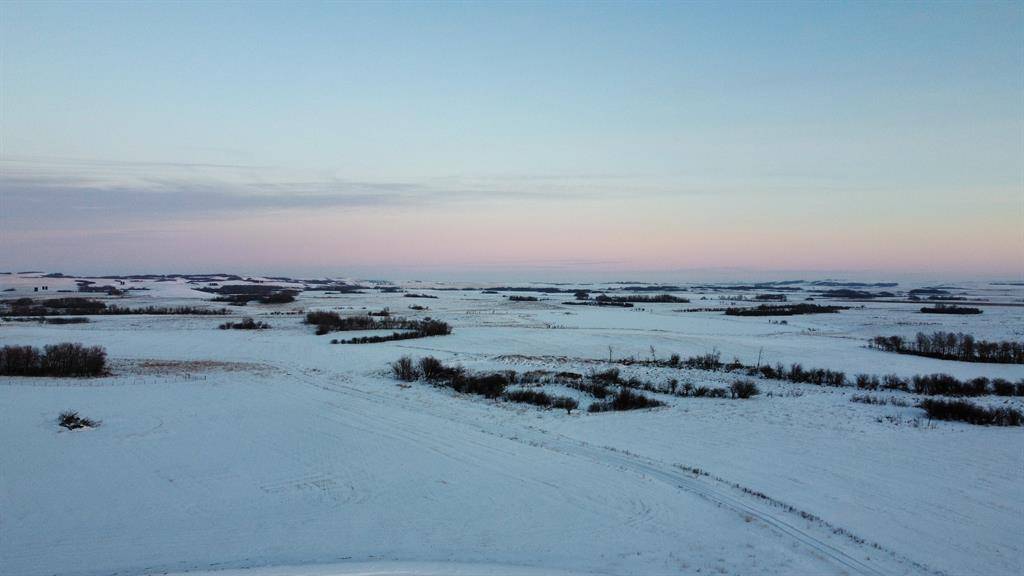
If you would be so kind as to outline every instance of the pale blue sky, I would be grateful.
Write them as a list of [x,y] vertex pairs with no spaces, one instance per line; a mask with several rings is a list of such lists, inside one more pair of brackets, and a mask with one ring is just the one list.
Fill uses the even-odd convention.
[[[582,204],[598,219],[617,217],[633,237],[658,230],[660,261],[679,269],[719,264],[730,267],[889,270],[922,261],[922,272],[1021,274],[1024,233],[1024,3],[529,3],[477,4],[193,3],[109,4],[83,3],[0,3],[2,158],[0,247],[20,254],[0,266],[122,268],[146,262],[125,248],[141,241],[138,230],[165,229],[156,253],[179,237],[233,226],[240,241],[268,213],[299,221],[309,213],[335,217],[340,227],[328,240],[336,255],[302,265],[340,268],[364,264],[344,256],[351,222],[442,211],[452,226],[501,213],[512,219],[539,212],[573,218]],[[792,261],[727,249],[710,261],[683,257],[675,243],[692,247],[693,236],[672,237],[672,224],[728,239],[753,226],[785,249],[830,234],[832,243]],[[456,249],[439,244],[437,258],[418,263],[451,271],[493,264],[485,253],[448,254]],[[864,233],[904,245],[897,259],[876,252],[829,255],[861,240]],[[934,242],[952,225],[974,250],[937,259]],[[582,244],[551,253],[556,261],[606,261]],[[546,265],[545,256],[529,249],[495,257],[522,265]],[[240,254],[242,264],[278,269],[288,262]],[[383,250],[375,261],[398,268],[415,264]],[[990,254],[969,266],[964,256],[980,252]],[[231,263],[224,255],[196,266]],[[312,241],[295,231],[295,248]],[[48,204],[66,207],[56,214],[39,208]],[[806,225],[806,236],[792,237],[794,229]],[[495,229],[515,229],[499,219]]]

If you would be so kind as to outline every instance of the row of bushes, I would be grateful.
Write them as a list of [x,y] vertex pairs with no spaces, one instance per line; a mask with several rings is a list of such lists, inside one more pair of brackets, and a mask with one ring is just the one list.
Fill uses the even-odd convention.
[[218,326],[223,330],[231,329],[254,330],[262,330],[271,328],[270,324],[260,321],[256,321],[252,318],[246,318],[238,322],[226,322]]
[[1017,364],[1024,364],[1024,342],[976,340],[973,335],[967,334],[938,331],[929,335],[919,331],[913,340],[899,336],[877,336],[870,341],[871,346],[884,351],[943,359],[973,362]]
[[0,349],[0,375],[9,376],[71,376],[78,377],[99,376],[106,373],[106,350],[100,346],[86,347],[77,343],[62,343],[53,345],[47,345],[41,352],[39,348],[28,346],[5,346]]
[[935,307],[923,307],[920,309],[920,313],[941,314],[970,315],[981,314],[982,310],[975,307],[967,307],[952,305],[937,304]]
[[764,365],[747,369],[748,374],[760,376],[767,379],[782,380],[797,383],[815,384],[821,386],[843,387],[848,385],[845,372],[826,369],[804,368],[800,363],[793,363],[788,369],[781,364],[777,364],[774,366]]
[[756,374],[765,378],[837,387],[852,386],[864,390],[894,390],[926,395],[969,396],[980,396],[992,394],[1000,396],[1024,396],[1024,379],[1016,384],[1000,378],[990,379],[982,377],[965,380],[960,380],[947,374],[916,375],[907,379],[893,374],[881,376],[864,374],[857,374],[852,381],[848,381],[844,372],[822,369],[806,369],[796,362],[787,369],[779,363],[775,367],[767,365],[748,370],[752,375]]
[[612,300],[585,300],[583,301],[568,301],[562,302],[563,305],[584,306],[614,307],[631,308],[635,306],[629,302],[620,302]]
[[30,298],[25,297],[13,300],[8,300],[3,303],[5,308],[4,314],[11,316],[38,316],[61,315],[101,314],[106,307],[105,303],[97,300],[77,297],[56,298],[37,302]]
[[[416,364],[408,357],[404,357],[392,364],[392,370],[396,378],[406,381],[414,381],[420,378],[462,392],[477,394],[492,398],[503,397],[507,400],[569,410],[575,409],[579,404],[576,400],[568,397],[552,396],[538,390],[521,390],[505,391],[505,387],[516,384],[559,383],[590,394],[600,402],[591,403],[590,412],[628,410],[663,406],[661,402],[633,390],[641,387],[656,391],[634,380],[630,381],[620,379],[617,369],[592,374],[586,379],[575,373],[542,374],[536,371],[525,373],[520,379],[514,370],[480,375],[470,375],[461,367],[447,366],[434,357],[424,357]],[[617,390],[612,391],[611,386],[617,386]]]
[[321,335],[336,331],[382,330],[409,330],[417,335],[411,337],[420,337],[450,334],[451,328],[447,323],[429,318],[418,320],[391,316],[389,310],[386,314],[382,312],[358,316],[342,316],[335,312],[325,311],[313,311],[306,314],[305,323],[317,327],[316,335]]
[[524,403],[548,408],[565,409],[569,414],[573,410],[578,408],[578,401],[574,398],[563,396],[552,396],[543,391],[524,389],[507,391],[502,395],[505,399],[513,402]]
[[400,380],[411,382],[422,379],[436,386],[449,388],[461,393],[479,395],[489,398],[502,398],[509,401],[530,404],[544,407],[564,409],[570,412],[578,407],[578,401],[570,397],[553,396],[541,391],[531,390],[506,390],[509,386],[515,383],[516,375],[514,371],[477,374],[470,373],[460,366],[447,366],[434,357],[423,357],[416,363],[407,355],[391,364],[393,375]]
[[916,375],[908,379],[892,374],[883,376],[859,374],[850,381],[844,372],[817,368],[805,368],[799,363],[791,364],[788,368],[782,364],[753,366],[747,366],[735,359],[729,363],[722,362],[718,351],[682,359],[675,353],[666,361],[649,361],[645,363],[669,367],[677,367],[715,371],[732,371],[743,370],[749,375],[768,379],[836,387],[854,387],[865,390],[895,390],[927,395],[970,396],[994,395],[1003,396],[1024,396],[1024,379],[1014,383],[1001,378],[975,378],[963,381],[946,374]]
[[902,407],[906,407],[910,405],[907,401],[893,397],[874,396],[869,394],[861,395],[856,395],[851,396],[851,402],[862,403],[872,405],[884,405],[889,404]]
[[1024,422],[1024,415],[1021,411],[1011,407],[987,407],[963,400],[923,399],[918,406],[924,409],[929,418],[939,420],[960,421],[978,425],[1011,426],[1021,426]]
[[212,301],[229,303],[233,305],[242,306],[246,305],[250,302],[255,301],[262,304],[283,304],[290,303],[295,301],[297,292],[290,290],[286,290],[267,294],[244,293],[240,294],[226,294],[216,297]]
[[[591,411],[606,411],[645,408],[661,406],[662,402],[639,393],[643,391],[689,397],[726,398],[748,399],[760,393],[756,384],[748,380],[735,380],[729,388],[694,387],[691,383],[679,388],[677,380],[670,380],[667,384],[657,385],[634,378],[624,379],[617,368],[593,372],[586,376],[572,372],[552,372],[540,370],[526,372],[520,375],[513,371],[469,377],[461,367],[451,367],[432,357],[425,357],[415,364],[410,357],[403,357],[391,365],[395,378],[406,381],[414,381],[422,378],[430,382],[440,382],[459,391],[479,394],[490,397],[504,396],[504,392],[496,389],[496,383],[505,381],[505,386],[517,384],[526,386],[552,384],[564,385],[590,395],[601,402],[595,402]],[[514,396],[513,400],[548,405],[542,392],[534,390],[509,392]],[[565,407],[553,403],[552,407]]]
[[45,300],[35,302],[29,298],[24,298],[5,302],[5,309],[2,315],[9,316],[119,315],[224,315],[229,312],[224,309],[216,309],[200,308],[189,306],[152,306],[132,308],[109,305],[101,301],[83,298],[70,297]]
[[228,315],[228,310],[222,308],[216,309],[201,308],[189,306],[151,306],[131,308],[112,305],[107,307],[104,311],[96,313],[103,315]]
[[588,408],[588,412],[624,411],[628,410],[652,408],[663,406],[663,402],[657,400],[636,392],[625,386],[621,386],[617,392],[611,397],[605,400],[591,403]]
[[602,294],[593,299],[597,302],[630,303],[690,303],[689,299],[668,294],[654,295],[649,296],[645,295],[609,296]]
[[678,380],[672,379],[662,386],[642,381],[636,378],[622,379],[618,368],[612,368],[601,372],[595,372],[590,375],[589,382],[571,383],[567,385],[589,393],[598,398],[605,398],[608,393],[607,387],[612,385],[651,392],[687,397],[727,398],[747,399],[760,393],[755,383],[749,380],[736,380],[731,384],[729,389],[698,386],[688,383],[679,388]]
[[[380,343],[384,342],[447,335],[451,333],[451,327],[445,322],[428,318],[421,320],[407,320],[401,319],[406,332],[394,332],[388,335],[378,336],[368,336],[356,337],[344,340],[332,339],[331,344],[357,344]],[[379,321],[384,324],[388,321]],[[318,328],[317,334],[321,333]]]
[[333,344],[359,344],[378,343],[401,340],[420,338],[450,334],[451,330],[450,325],[441,321],[428,319],[413,322],[408,329],[411,331],[401,332],[396,332],[386,335],[364,336],[341,340],[335,338],[330,342]]
[[822,305],[801,303],[799,304],[775,305],[760,305],[755,307],[743,308],[732,307],[725,310],[725,315],[736,316],[784,316],[829,313],[837,313],[850,307],[831,305]]
[[91,322],[88,317],[68,317],[46,316],[30,317],[32,316],[17,316],[15,317],[2,317],[4,321],[15,322],[35,322],[56,325],[78,324]]
[[1024,396],[1024,380],[1014,383],[1001,378],[991,379],[980,377],[962,381],[952,376],[945,374],[917,375],[910,378],[903,378],[892,374],[881,377],[861,374],[855,377],[855,385],[858,389],[871,390],[886,389],[917,393],[923,395],[967,396],[982,396],[992,394],[999,396]]

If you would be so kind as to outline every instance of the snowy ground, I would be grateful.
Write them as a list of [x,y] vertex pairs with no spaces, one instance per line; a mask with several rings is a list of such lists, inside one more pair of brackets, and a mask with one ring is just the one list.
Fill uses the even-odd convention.
[[[762,394],[748,401],[660,396],[668,407],[620,414],[552,411],[459,395],[419,383],[401,385],[390,377],[387,364],[403,355],[432,355],[476,369],[604,370],[609,356],[646,358],[720,351],[725,360],[777,362],[876,374],[949,373],[959,377],[1024,378],[1024,367],[953,362],[886,353],[866,348],[870,336],[953,329],[989,339],[1021,339],[1024,333],[1024,288],[976,283],[953,291],[985,302],[981,316],[934,316],[917,313],[922,303],[868,302],[838,314],[788,317],[786,325],[682,308],[720,306],[719,296],[739,292],[692,289],[690,304],[641,304],[632,309],[563,306],[572,294],[538,294],[539,302],[509,302],[503,295],[408,286],[438,299],[415,299],[369,290],[364,294],[303,293],[293,304],[231,308],[233,317],[253,316],[274,326],[265,332],[218,330],[219,316],[95,316],[89,324],[59,326],[0,321],[0,344],[42,344],[70,341],[107,347],[114,374],[94,379],[0,378],[0,572],[3,576],[195,573],[223,576],[326,576],[336,574],[510,575],[563,574],[1016,574],[1024,569],[1024,430],[925,421],[919,408],[850,403],[855,390],[761,381]],[[332,345],[291,313],[305,309],[376,310],[385,307],[409,317],[433,316],[455,326],[451,336],[366,345]],[[119,305],[219,305],[182,279],[130,283],[148,289],[117,299]],[[73,280],[0,275],[0,298],[75,296]],[[632,366],[622,372],[651,380],[728,386],[729,374]],[[53,421],[66,408],[103,421],[98,429],[64,432]]]

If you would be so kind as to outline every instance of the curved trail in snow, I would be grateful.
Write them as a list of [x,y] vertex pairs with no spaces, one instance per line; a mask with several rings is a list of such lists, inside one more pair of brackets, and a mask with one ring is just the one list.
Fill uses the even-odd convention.
[[[697,476],[674,465],[619,451],[612,448],[593,445],[558,434],[554,434],[528,426],[517,425],[514,436],[491,428],[473,418],[461,419],[452,418],[452,413],[396,396],[372,392],[342,383],[314,378],[282,367],[298,380],[309,386],[342,394],[357,396],[364,400],[380,404],[399,405],[408,410],[472,428],[482,433],[536,448],[546,449],[568,457],[581,458],[629,472],[667,484],[683,492],[697,496],[746,517],[758,520],[764,525],[804,546],[851,574],[866,576],[886,576],[892,572],[876,564],[862,561],[835,545],[794,524],[787,516],[797,516],[778,509],[770,503],[736,494],[734,487],[726,485],[724,481]],[[399,417],[388,417],[382,432],[389,435],[395,434],[421,444],[431,442],[431,433],[418,427],[411,427]],[[899,572],[915,571],[930,572],[927,568],[888,550],[876,549],[903,566]],[[851,547],[862,548],[866,546],[840,535]],[[454,447],[443,445],[431,447],[452,456],[445,448]],[[331,403],[332,408],[342,412],[350,412],[345,407]]]

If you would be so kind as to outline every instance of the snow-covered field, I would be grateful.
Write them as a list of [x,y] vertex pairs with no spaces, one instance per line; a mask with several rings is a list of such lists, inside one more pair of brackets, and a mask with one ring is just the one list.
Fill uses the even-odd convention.
[[[883,302],[817,302],[855,306],[836,314],[766,318],[679,310],[726,305],[718,299],[741,292],[694,286],[672,293],[690,298],[690,304],[638,304],[633,309],[566,306],[573,294],[535,294],[537,302],[511,302],[506,296],[410,282],[402,288],[438,297],[426,300],[370,289],[359,295],[303,292],[293,304],[232,306],[230,320],[250,316],[273,326],[263,331],[217,330],[225,316],[93,316],[90,323],[65,325],[1,321],[0,345],[75,342],[106,347],[113,372],[104,378],[0,378],[0,574],[7,576],[195,573],[222,576],[326,576],[334,574],[514,575],[566,574],[1018,574],[1024,572],[1024,430],[927,421],[910,393],[880,392],[905,399],[910,406],[854,404],[855,389],[757,380],[762,393],[749,400],[689,398],[652,394],[668,404],[662,408],[615,413],[545,410],[392,379],[388,365],[401,356],[433,356],[474,369],[603,371],[612,359],[687,356],[715,351],[748,364],[783,362],[855,373],[1024,378],[1024,366],[965,363],[881,352],[865,346],[871,336],[947,330],[998,340],[1024,339],[1024,287],[977,283],[954,287],[985,311],[977,316],[924,315],[904,296],[910,285],[882,289],[900,294]],[[454,326],[452,335],[363,345],[334,345],[302,323],[301,310],[331,310],[356,314],[387,307],[401,316],[439,318]],[[0,299],[86,296],[126,306],[168,305],[223,306],[185,280],[130,282],[127,296],[59,293],[75,289],[74,279],[0,275]],[[620,364],[623,375],[728,387],[735,374]],[[98,428],[66,432],[54,420],[66,408],[103,421]],[[1021,399],[988,397],[980,403],[1022,405]],[[812,286],[790,298],[801,302]]]

